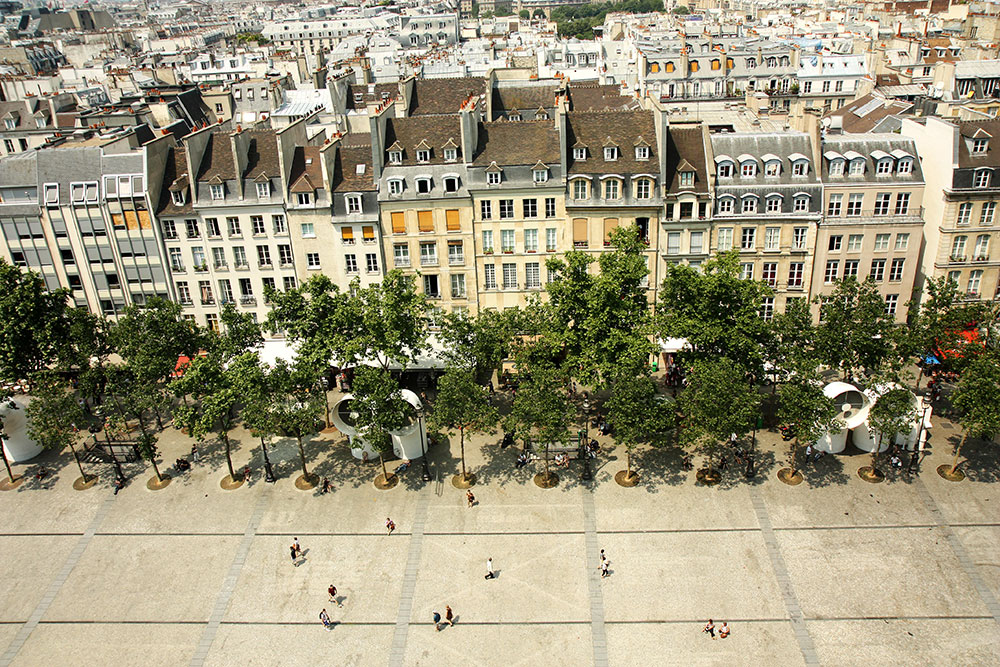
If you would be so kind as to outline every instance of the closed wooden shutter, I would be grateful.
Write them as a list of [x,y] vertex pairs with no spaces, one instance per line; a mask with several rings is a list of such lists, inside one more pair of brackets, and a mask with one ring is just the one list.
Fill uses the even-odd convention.
[[574,244],[581,243],[586,244],[588,240],[587,227],[587,219],[581,218],[573,219],[573,236]]
[[434,232],[432,211],[427,211],[418,211],[418,228],[420,232]]
[[367,241],[374,240],[375,237],[374,232],[374,226],[363,226],[362,231],[363,229],[363,239]]
[[459,210],[446,210],[446,227],[447,231],[460,231]]
[[344,226],[346,227],[342,227],[342,241],[347,242],[353,242],[354,238],[353,233],[353,227],[349,226]]
[[391,215],[392,230],[394,234],[405,234],[406,232],[405,218],[403,212],[393,212]]
[[611,240],[610,237],[611,231],[617,227],[620,221],[616,218],[604,218],[604,245],[606,246],[610,245]]

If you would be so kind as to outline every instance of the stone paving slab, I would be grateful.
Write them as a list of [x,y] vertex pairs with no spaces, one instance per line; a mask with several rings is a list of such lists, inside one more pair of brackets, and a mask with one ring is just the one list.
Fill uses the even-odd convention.
[[[1000,478],[993,482],[985,482],[968,479],[960,483],[950,482],[939,477],[934,469],[936,465],[925,467],[927,471],[921,478],[925,487],[940,510],[943,518],[952,525],[961,524],[976,524],[987,523],[1000,524]],[[1000,449],[996,457],[1000,461]]]
[[411,625],[403,665],[417,667],[432,667],[440,665],[459,665],[471,667],[492,667],[499,664],[522,667],[539,665],[572,666],[592,664],[593,655],[590,622],[569,624],[555,623],[479,624],[463,623],[461,618],[457,624],[435,633],[432,624]]
[[229,667],[233,665],[243,665],[255,667],[314,667],[318,665],[353,666],[384,665],[392,637],[392,627],[372,625],[339,625],[327,632],[318,621],[318,608],[309,623],[299,624],[224,624],[220,626],[216,639],[205,661],[207,667]]
[[948,665],[952,667],[968,667],[1000,664],[1000,647],[996,639],[995,624],[991,620],[964,620],[960,619],[938,620],[889,620],[878,619],[853,621],[816,621],[807,623],[823,665],[868,667],[872,665],[910,667]]
[[[3,524],[0,530],[3,534],[83,534],[90,524],[97,509],[111,492],[111,475],[106,475],[91,489],[86,492],[75,492],[72,488],[72,483],[80,475],[74,464],[72,468],[65,467],[45,480],[42,486],[30,478],[13,491],[4,492],[1,500],[3,509]],[[0,474],[7,474],[0,467]]]
[[641,660],[641,664],[689,666],[714,665],[730,665],[771,667],[776,665],[787,666],[803,665],[802,656],[788,621],[763,622],[743,621],[736,622],[723,618],[715,618],[716,627],[724,620],[728,620],[732,632],[729,638],[713,640],[702,632],[706,620],[671,623],[609,623],[607,627],[610,664],[616,667],[629,667]]
[[467,505],[466,491],[455,488],[448,479],[442,484],[441,495],[433,494],[428,509],[428,532],[439,533],[480,534],[484,533],[529,534],[583,532],[583,513],[578,488],[564,486],[546,490],[540,489],[531,482],[496,487],[477,485],[472,488],[478,505],[470,509]]
[[241,538],[233,536],[97,536],[93,538],[44,617],[43,621],[75,621],[206,622],[218,591]]
[[661,486],[653,493],[642,487],[625,488],[612,481],[596,486],[595,491],[597,530],[601,532],[663,530],[723,530],[735,528],[756,529],[757,523],[746,487],[714,488],[694,485],[693,477],[684,487]]
[[12,664],[18,667],[76,664],[103,665],[141,665],[145,667],[171,667],[186,663],[194,649],[202,630],[201,624],[82,624],[42,623],[33,632]]
[[877,484],[872,484],[855,477],[842,484],[810,488],[809,472],[805,470],[806,482],[798,486],[790,486],[783,484],[764,484],[759,488],[767,503],[770,518],[775,529],[809,527],[842,526],[934,525],[934,520],[926,510],[915,491],[906,483],[899,481]]
[[31,615],[46,592],[47,585],[61,569],[67,557],[76,545],[80,538],[76,536],[1,536],[0,541],[0,579],[2,583],[4,604],[0,608],[0,621],[14,621],[23,623]]
[[986,615],[987,611],[939,528],[907,528],[827,531],[777,531],[776,536],[806,618],[861,618],[875,616],[898,617]]
[[990,526],[988,527],[958,527],[952,529],[960,541],[982,580],[993,594],[995,598],[1000,599],[1000,526]]
[[[288,550],[293,536],[257,536],[252,543],[223,622],[266,623],[296,623],[313,621],[324,606],[333,621],[372,623],[392,623],[395,619],[395,607],[409,542],[406,535],[380,536],[311,536],[300,533],[299,540],[305,555],[299,566],[293,566]],[[344,607],[328,603],[327,589],[331,583],[335,584]]]
[[599,542],[609,556],[611,576],[603,580],[605,616],[608,623],[624,621],[671,621],[729,617],[749,619],[785,619],[786,612],[763,540],[759,533],[735,532],[731,533],[695,533],[599,535]]

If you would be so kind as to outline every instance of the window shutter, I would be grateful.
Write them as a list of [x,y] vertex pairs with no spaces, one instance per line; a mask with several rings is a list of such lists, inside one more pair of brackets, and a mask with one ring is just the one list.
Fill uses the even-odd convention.
[[587,225],[587,219],[582,218],[578,218],[573,220],[573,237],[574,243],[579,242],[588,242]]
[[426,210],[428,211],[418,211],[418,228],[420,232],[434,232],[433,223],[432,211]]
[[391,215],[392,230],[394,234],[402,234],[406,233],[405,217],[403,212],[393,212]]
[[342,227],[342,241],[353,241],[354,237],[353,236],[353,227],[347,226]]
[[363,240],[374,240],[375,236],[374,235],[374,226],[362,226],[363,234]]
[[460,231],[459,210],[446,210],[446,227],[447,231]]
[[610,237],[611,231],[616,228],[619,224],[619,220],[616,218],[604,218],[604,244],[609,246],[611,241]]

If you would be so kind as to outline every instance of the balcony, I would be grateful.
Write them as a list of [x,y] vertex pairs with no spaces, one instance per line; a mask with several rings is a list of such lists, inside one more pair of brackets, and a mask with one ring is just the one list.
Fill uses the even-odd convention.
[[194,271],[198,273],[202,273],[207,272],[208,269],[207,264],[203,263],[202,264],[198,264],[194,266]]
[[955,263],[965,262],[967,259],[966,255],[962,254],[962,255],[953,254],[949,256],[949,261]]
[[256,305],[257,300],[255,296],[251,295],[244,295],[240,297],[240,304],[245,306],[250,305]]
[[575,250],[576,249],[587,249],[588,247],[588,242],[586,241],[574,241],[573,245]]
[[397,268],[405,268],[410,267],[411,263],[409,257],[395,257],[394,260],[394,266]]
[[504,291],[518,290],[518,285],[515,281],[514,283],[504,283],[503,288]]
[[204,305],[214,305],[215,301],[214,297],[210,296],[206,296],[208,297],[202,297],[201,300],[201,304]]
[[193,305],[193,301],[190,297],[186,298],[182,297],[179,301],[179,303],[183,306],[191,306]]
[[228,270],[228,264],[225,262],[215,262],[213,267],[217,270]]
[[438,264],[438,260],[436,256],[430,256],[426,257],[422,256],[420,259],[421,266],[435,266]]
[[449,265],[453,266],[460,265],[464,265],[465,261],[464,259],[464,255],[458,255],[456,256],[449,256]]
[[973,258],[973,262],[988,262],[989,260],[989,256],[987,255],[977,255]]
[[245,262],[236,262],[238,263],[234,263],[234,269],[237,270],[248,270],[249,268],[249,264]]
[[185,266],[181,263],[171,263],[171,271],[175,273],[182,273],[186,271]]
[[273,268],[273,265],[271,261],[259,261],[258,264],[259,268],[264,269],[269,269]]
[[466,292],[463,290],[452,290],[451,295],[453,299],[462,299],[466,298]]

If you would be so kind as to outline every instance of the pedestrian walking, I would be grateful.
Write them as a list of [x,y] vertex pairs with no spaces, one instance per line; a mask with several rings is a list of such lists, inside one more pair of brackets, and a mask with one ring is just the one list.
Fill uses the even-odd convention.
[[487,574],[485,575],[485,579],[495,579],[495,574],[493,568],[493,562],[492,557],[489,557],[487,561]]
[[298,555],[294,545],[290,545],[290,554],[293,564],[297,564],[297,561]]
[[191,454],[192,461],[196,463],[200,460],[200,454],[198,450],[197,445],[192,445]]
[[295,551],[297,555],[301,555],[302,550],[298,540],[296,536],[294,539],[293,537],[293,548]]
[[475,497],[472,491],[468,490],[466,495],[467,499],[468,507],[471,508],[475,505]]
[[449,625],[453,627],[454,625],[454,617],[453,612],[450,606],[446,606],[446,611],[445,618]]
[[719,634],[720,638],[724,639],[728,637],[730,632],[727,622],[723,622],[719,630]]
[[319,617],[323,625],[328,631],[332,629],[332,624],[328,614],[324,608],[320,611]]
[[249,465],[245,465],[243,472],[243,478],[245,482],[249,483],[251,479],[251,470]]
[[600,566],[601,578],[605,578],[609,576],[609,560],[602,560]]
[[338,601],[337,594],[337,589],[335,585],[331,584],[328,589],[329,599],[330,602],[334,602],[338,604],[338,607],[343,607],[342,603]]
[[435,627],[435,631],[440,631],[441,627],[440,628],[441,620],[441,614],[436,611],[432,612],[432,617]]
[[813,448],[812,444],[809,444],[805,452],[805,458],[807,462],[812,458],[813,454]]
[[600,549],[600,559],[601,563],[607,562],[607,558],[604,549]]
[[916,471],[919,465],[919,459],[920,455],[918,450],[914,450],[911,455],[908,468],[908,472],[912,474]]
[[394,523],[391,519],[387,517],[386,521],[387,535],[391,535],[395,528],[396,527]]
[[703,632],[710,634],[712,639],[716,639],[715,630],[715,626],[713,620],[709,619],[708,623],[704,626]]
[[324,494],[328,493],[331,489],[331,485],[328,478],[324,477],[322,482],[321,493]]

